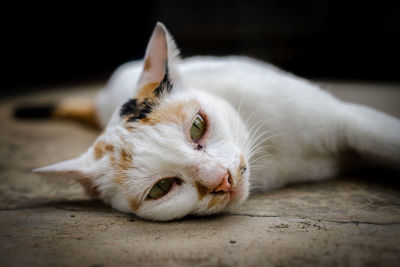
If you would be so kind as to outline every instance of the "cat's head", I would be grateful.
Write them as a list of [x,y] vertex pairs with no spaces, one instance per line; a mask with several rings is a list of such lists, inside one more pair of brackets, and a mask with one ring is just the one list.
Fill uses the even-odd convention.
[[37,172],[70,176],[84,185],[89,193],[102,199],[113,207],[121,211],[135,214],[144,218],[156,220],[169,220],[179,218],[189,214],[203,215],[216,213],[241,202],[248,196],[249,186],[249,170],[244,145],[247,131],[237,113],[230,104],[223,100],[186,86],[180,76],[176,67],[178,54],[173,40],[164,26],[158,23],[151,37],[146,51],[142,73],[137,84],[136,93],[116,110],[106,129],[86,152],[77,158],[38,169]]

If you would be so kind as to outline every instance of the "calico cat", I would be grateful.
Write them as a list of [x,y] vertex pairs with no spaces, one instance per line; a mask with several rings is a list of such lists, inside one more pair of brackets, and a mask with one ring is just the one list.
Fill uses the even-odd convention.
[[153,220],[173,220],[189,214],[203,215],[217,213],[234,207],[246,199],[251,187],[260,190],[266,190],[294,182],[318,180],[334,176],[349,162],[348,155],[356,153],[371,162],[398,169],[400,165],[400,121],[383,113],[364,106],[342,102],[311,83],[260,61],[244,57],[196,57],[180,60],[174,41],[163,24],[157,23],[147,47],[144,60],[127,63],[119,68],[113,75],[108,84],[99,94],[93,107],[87,105],[86,114],[96,114],[97,121],[104,129],[92,146],[79,157],[34,170],[38,173],[67,176],[83,184],[90,194],[101,199],[117,210]]

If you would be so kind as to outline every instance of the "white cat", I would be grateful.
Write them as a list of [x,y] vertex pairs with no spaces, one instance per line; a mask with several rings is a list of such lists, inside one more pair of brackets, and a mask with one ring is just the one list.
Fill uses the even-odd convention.
[[179,60],[175,43],[162,23],[158,23],[149,41],[144,60],[125,64],[117,70],[106,87],[97,97],[95,108],[100,125],[107,127],[90,148],[82,155],[77,158],[35,170],[40,173],[59,174],[72,177],[84,185],[89,192],[118,210],[154,220],[171,220],[190,214],[202,215],[216,213],[232,207],[246,199],[251,186],[260,190],[267,190],[292,182],[324,179],[335,175],[342,169],[349,152],[356,152],[369,161],[396,168],[400,166],[400,121],[385,114],[367,107],[342,102],[305,80],[282,71],[268,64],[244,57],[197,57]]

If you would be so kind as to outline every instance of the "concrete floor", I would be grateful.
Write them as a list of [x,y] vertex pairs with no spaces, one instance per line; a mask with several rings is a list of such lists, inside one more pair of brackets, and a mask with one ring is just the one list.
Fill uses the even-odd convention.
[[[21,101],[34,102],[45,102],[60,98],[64,95],[92,95],[100,84],[78,86],[55,92],[32,95],[3,101],[0,107],[1,130],[0,137],[0,266],[44,266],[48,265],[109,266],[131,265],[144,266],[294,266],[400,266],[400,175],[381,170],[358,172],[321,182],[300,184],[253,196],[238,210],[229,214],[207,217],[190,217],[177,221],[162,223],[146,221],[113,210],[100,202],[88,200],[80,186],[58,178],[44,178],[29,172],[34,168],[76,156],[84,151],[99,134],[94,130],[70,121],[15,121],[10,116],[13,106]],[[400,85],[325,83],[324,87],[343,99],[370,105],[400,117]]]

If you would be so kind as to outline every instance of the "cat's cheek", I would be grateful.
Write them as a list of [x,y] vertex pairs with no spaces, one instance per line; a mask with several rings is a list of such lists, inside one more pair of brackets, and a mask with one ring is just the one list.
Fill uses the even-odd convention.
[[239,190],[235,192],[236,194],[236,196],[232,199],[234,203],[235,202],[240,202],[240,203],[244,201],[248,197],[249,193],[249,187],[246,182],[246,184],[242,186],[238,189]]
[[134,213],[138,216],[145,219],[160,221],[166,221],[178,219],[183,217],[191,213],[196,206],[197,202],[197,194],[191,190],[189,185],[183,185],[178,186],[174,193],[167,197],[159,201],[144,201],[139,209]]
[[234,192],[231,192],[230,199],[230,203],[234,203],[238,202],[240,203],[242,202],[248,197],[249,193],[248,186],[242,185],[241,186],[237,188]]
[[120,194],[116,194],[110,199],[104,199],[103,197],[103,201],[108,204],[112,206],[111,207],[121,212],[126,213],[135,213],[132,210],[126,197],[125,194],[121,193]]

